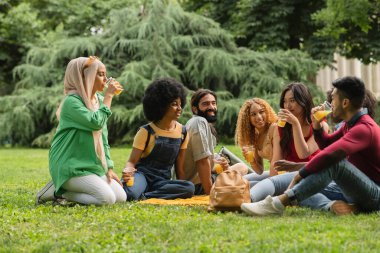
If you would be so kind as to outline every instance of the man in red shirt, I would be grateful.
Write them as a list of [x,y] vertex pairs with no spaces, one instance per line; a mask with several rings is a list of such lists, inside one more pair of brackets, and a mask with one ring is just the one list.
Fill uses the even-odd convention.
[[[278,197],[268,197],[262,201],[254,203],[244,203],[241,207],[243,211],[251,215],[262,216],[272,214],[282,214],[286,205],[295,204],[322,190],[333,180],[340,188],[342,192],[351,199],[355,206],[351,206],[342,201],[337,202],[345,212],[354,211],[356,206],[360,211],[367,212],[380,210],[380,128],[367,113],[367,109],[361,109],[365,95],[365,85],[358,77],[344,77],[333,82],[334,89],[332,93],[332,110],[333,116],[344,120],[344,125],[336,132],[330,135],[323,132],[320,123],[313,119],[313,131],[321,152],[309,162],[296,174],[287,191]],[[312,109],[312,113],[321,109],[317,107]]]

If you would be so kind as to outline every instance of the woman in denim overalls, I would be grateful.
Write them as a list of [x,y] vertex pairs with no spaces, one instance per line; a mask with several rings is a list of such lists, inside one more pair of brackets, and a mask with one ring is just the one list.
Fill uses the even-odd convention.
[[[140,128],[134,139],[132,152],[126,166],[125,171],[132,168],[136,169],[134,176],[134,184],[130,187],[128,183],[130,179],[129,173],[123,172],[122,178],[124,190],[127,192],[128,200],[136,200],[148,198],[160,198],[164,199],[187,198],[192,197],[194,191],[194,187],[193,183],[184,180],[183,160],[189,137],[184,126],[177,122],[178,119],[186,102],[186,94],[183,85],[173,79],[167,78],[156,80],[146,88],[143,100],[143,107],[145,116],[151,123],[145,125]],[[174,165],[176,176],[179,180],[171,180],[171,172]]]

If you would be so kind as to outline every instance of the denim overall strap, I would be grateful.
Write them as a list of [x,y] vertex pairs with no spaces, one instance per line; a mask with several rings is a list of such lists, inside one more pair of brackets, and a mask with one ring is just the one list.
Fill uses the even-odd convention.
[[[155,144],[152,150],[148,156],[140,160],[136,166],[138,171],[143,172],[148,182],[154,183],[155,181],[164,179],[169,180],[171,177],[171,169],[175,163],[182,143],[184,138],[174,138],[159,136],[157,136],[154,130],[148,124],[143,126],[151,135],[155,135]],[[182,136],[186,135],[186,130],[183,126],[182,132]]]

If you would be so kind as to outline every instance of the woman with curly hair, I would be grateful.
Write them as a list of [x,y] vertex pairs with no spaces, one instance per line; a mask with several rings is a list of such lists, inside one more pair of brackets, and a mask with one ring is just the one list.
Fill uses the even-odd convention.
[[[254,146],[254,157],[250,164],[253,170],[260,175],[264,173],[263,158],[271,161],[272,157],[272,146],[273,134],[277,117],[273,109],[265,100],[258,98],[254,98],[246,101],[241,108],[238,117],[235,135],[235,142],[243,151],[245,157],[247,153],[245,146]],[[275,171],[271,174],[277,173]]]
[[[188,142],[189,137],[184,126],[177,122],[186,103],[186,92],[182,84],[171,78],[164,78],[153,81],[146,89],[143,99],[143,109],[145,116],[151,123],[141,126],[134,139],[132,152],[126,164],[124,171],[131,170],[136,170],[134,177],[134,185],[128,186],[128,181],[131,180],[129,173],[124,172],[122,177],[124,189],[126,192],[129,200],[136,200],[148,198],[160,198],[164,199],[187,198],[192,197],[194,191],[194,187],[193,183],[183,180],[184,176],[183,161]],[[171,180],[171,170],[174,165],[176,176],[179,180]]]
[[[286,122],[284,127],[277,126],[274,131],[273,138],[273,153],[271,163],[271,167],[275,167],[278,160],[284,159],[293,162],[307,162],[319,152],[318,146],[314,139],[313,131],[311,123],[311,110],[314,106],[311,94],[306,86],[301,83],[291,83],[286,86],[281,95],[280,102],[280,106],[281,110],[278,114],[279,119]],[[269,195],[276,196],[283,193],[287,188],[297,172],[291,172],[270,177],[261,181],[252,187],[250,191],[252,202],[256,202],[262,200]],[[326,207],[330,200],[322,194],[316,194],[300,203],[301,206],[307,206],[316,209],[322,209]],[[321,123],[327,126],[326,122]]]

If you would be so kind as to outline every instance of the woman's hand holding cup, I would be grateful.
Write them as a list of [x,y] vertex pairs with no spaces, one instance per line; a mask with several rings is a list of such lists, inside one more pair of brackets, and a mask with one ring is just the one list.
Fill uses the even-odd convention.
[[251,145],[246,145],[248,146],[243,146],[242,149],[243,156],[245,157],[246,161],[250,163],[250,164],[254,162],[255,161],[254,154],[254,147]]
[[131,167],[127,167],[123,169],[122,173],[122,177],[127,186],[130,187],[134,185],[134,175],[136,171],[136,169]]
[[214,161],[214,171],[218,174],[219,174],[225,170],[227,170],[229,166],[228,163],[228,162],[224,157],[219,154],[214,154],[213,163]]
[[113,78],[111,77],[109,77],[106,82],[107,93],[110,93],[114,95],[119,95],[123,90],[123,88],[121,84]]

